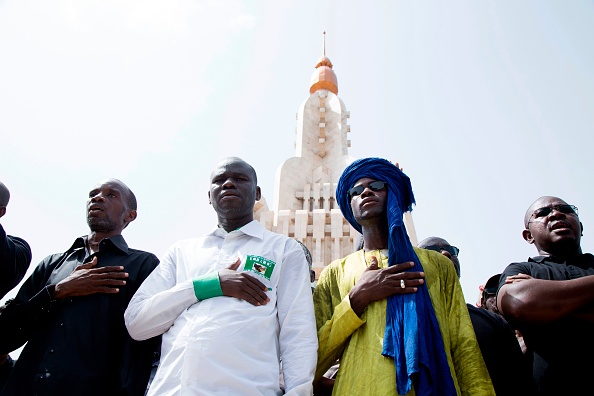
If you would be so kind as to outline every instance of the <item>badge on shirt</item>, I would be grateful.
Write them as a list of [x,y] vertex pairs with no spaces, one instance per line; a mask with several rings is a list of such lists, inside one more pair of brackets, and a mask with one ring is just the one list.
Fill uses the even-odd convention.
[[251,255],[247,255],[244,270],[253,272],[262,276],[269,280],[274,269],[276,263],[273,261],[260,256]]

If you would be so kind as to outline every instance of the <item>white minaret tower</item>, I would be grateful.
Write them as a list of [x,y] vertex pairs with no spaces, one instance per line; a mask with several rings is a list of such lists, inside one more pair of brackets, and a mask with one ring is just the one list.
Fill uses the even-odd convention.
[[[336,203],[335,194],[337,182],[345,167],[355,159],[347,155],[350,142],[347,138],[350,128],[346,121],[351,117],[343,102],[338,96],[338,85],[332,62],[325,54],[325,41],[323,55],[317,62],[311,80],[309,97],[302,103],[297,114],[295,156],[286,160],[277,170],[275,184],[275,205],[272,212],[267,209],[265,202],[255,207],[255,217],[268,229],[296,239],[305,244],[312,254],[313,266],[318,276],[324,266],[355,251],[359,235],[344,218]],[[414,231],[410,241],[415,244],[414,228],[407,227],[409,231]],[[409,216],[407,223],[412,227],[412,220]]]

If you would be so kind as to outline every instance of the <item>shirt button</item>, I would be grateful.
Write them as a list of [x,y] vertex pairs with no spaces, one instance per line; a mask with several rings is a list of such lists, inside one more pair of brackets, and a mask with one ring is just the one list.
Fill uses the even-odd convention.
[[54,349],[52,349],[54,348],[50,349],[50,353],[54,353]]

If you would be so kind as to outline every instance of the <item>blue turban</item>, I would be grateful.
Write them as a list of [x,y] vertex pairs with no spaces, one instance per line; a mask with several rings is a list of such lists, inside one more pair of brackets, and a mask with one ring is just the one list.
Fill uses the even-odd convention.
[[[396,385],[398,394],[405,394],[409,392],[413,383],[418,396],[435,395],[453,395],[457,394],[448,363],[440,330],[425,282],[415,293],[395,294],[388,298],[386,313],[386,325],[382,355],[394,358],[396,369]],[[361,226],[355,221],[352,211],[348,192],[360,178],[368,178],[386,182],[388,186],[386,210],[389,234],[388,245],[388,262],[389,266],[404,262],[413,261],[415,265],[409,271],[423,271],[422,266],[411,244],[403,222],[403,213],[412,210],[412,205],[415,201],[410,180],[399,168],[387,160],[379,158],[365,158],[354,161],[345,169],[338,182],[336,193],[337,202],[343,215],[356,230],[362,232]]]

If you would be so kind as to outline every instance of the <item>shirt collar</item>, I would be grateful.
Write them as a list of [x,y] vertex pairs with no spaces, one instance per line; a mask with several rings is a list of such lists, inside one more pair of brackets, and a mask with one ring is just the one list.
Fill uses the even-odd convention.
[[262,224],[255,220],[253,220],[242,227],[229,233],[222,228],[218,227],[214,229],[211,233],[212,235],[224,238],[228,235],[234,233],[239,232],[255,238],[262,239],[264,238],[264,234],[265,230]]
[[537,256],[533,257],[529,257],[528,259],[528,262],[534,262],[542,264],[544,260],[549,259],[549,257],[547,256]]
[[[129,254],[129,248],[122,235],[116,235],[102,240],[100,244],[109,244],[114,247],[118,250],[125,254]],[[71,246],[68,251],[73,251],[79,249],[86,249],[87,242],[88,238],[88,235],[87,235],[76,238],[74,242]]]
[[575,254],[577,255],[564,259],[552,255],[550,256],[539,256],[531,257],[527,260],[533,262],[542,264],[545,261],[550,261],[561,264],[565,264],[569,260],[574,260],[580,262],[583,260],[589,260],[589,256],[592,254]]

